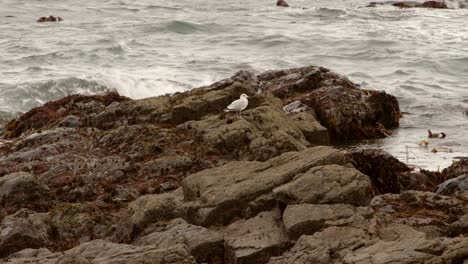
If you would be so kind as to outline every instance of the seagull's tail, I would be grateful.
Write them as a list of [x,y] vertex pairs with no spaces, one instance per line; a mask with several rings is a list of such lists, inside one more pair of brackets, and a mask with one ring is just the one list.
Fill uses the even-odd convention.
[[230,112],[232,110],[228,109],[224,109],[224,112]]

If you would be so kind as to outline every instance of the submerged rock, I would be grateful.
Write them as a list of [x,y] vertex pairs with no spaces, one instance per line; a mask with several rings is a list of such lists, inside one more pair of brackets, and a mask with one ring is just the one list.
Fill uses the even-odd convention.
[[289,7],[288,3],[284,0],[277,0],[277,1],[276,5],[282,7]]
[[375,7],[378,5],[390,5],[402,8],[428,8],[443,9],[447,9],[448,7],[445,1],[435,1],[431,0],[431,1],[420,2],[414,1],[390,1],[376,2],[372,2],[366,7]]
[[51,15],[52,16],[46,17],[41,17],[36,21],[39,22],[59,22],[64,20],[60,17],[55,17]]

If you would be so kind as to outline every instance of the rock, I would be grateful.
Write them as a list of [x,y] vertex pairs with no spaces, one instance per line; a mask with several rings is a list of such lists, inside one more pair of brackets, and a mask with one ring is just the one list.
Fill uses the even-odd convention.
[[442,178],[441,173],[437,172],[433,172],[422,170],[417,172],[412,171],[404,172],[398,174],[398,178],[400,185],[400,190],[403,191],[411,190],[426,191],[433,191],[437,186],[440,182]]
[[152,263],[161,264],[194,264],[196,263],[195,259],[191,256],[188,247],[181,245],[177,245],[172,247],[161,249],[154,246],[138,246],[114,243],[102,240],[93,240],[93,241],[82,244],[65,252],[64,255],[78,256],[83,257],[93,264],[107,264],[120,263],[124,264],[143,263],[148,263],[149,259]]
[[61,243],[65,249],[71,248],[81,243],[87,242],[91,240],[106,237],[111,232],[112,228],[118,221],[115,216],[105,213],[98,207],[91,203],[74,203],[72,204],[63,204],[55,207],[49,213],[51,221],[56,228],[60,237]]
[[340,204],[327,205],[323,204],[301,204],[297,205],[288,205],[285,210],[283,216],[283,221],[290,239],[294,240],[298,239],[301,235],[311,235],[325,227],[333,226],[354,225],[368,226],[368,223],[363,216],[369,217],[372,213],[370,210],[366,210],[363,208],[356,208],[350,205]]
[[86,243],[62,253],[52,253],[48,250],[44,249],[36,250],[24,250],[7,258],[5,263],[14,264],[26,263],[61,264],[109,264],[118,263],[125,264],[146,263],[165,264],[196,264],[195,259],[190,255],[187,247],[182,245],[178,245],[163,249],[159,249],[154,246],[136,246],[124,244],[120,244],[109,242],[102,240],[95,240]]
[[407,263],[424,263],[436,255],[431,252],[425,252],[427,247],[430,246],[435,247],[432,242],[427,240],[424,233],[416,231],[405,226],[395,225],[387,228],[383,232],[387,232],[395,236],[387,240],[380,240],[373,244],[366,247],[361,247],[346,254],[343,258],[343,263]]
[[468,214],[465,214],[456,221],[450,224],[448,228],[448,235],[452,237],[454,237],[460,235],[466,235],[468,232]]
[[[35,108],[18,118],[10,121],[5,127],[4,136],[7,138],[14,138],[19,136],[24,132],[30,129],[44,129],[59,121],[59,118],[71,115],[79,117],[88,112],[79,106],[83,104],[92,102],[106,106],[115,101],[119,102],[129,100],[125,97],[122,97],[115,93],[109,93],[104,95],[87,96],[81,95],[72,95],[59,100],[47,103],[43,106]],[[67,106],[66,110],[62,112],[57,112],[63,105]],[[89,105],[91,109],[93,107]]]
[[445,179],[449,179],[457,177],[463,174],[468,174],[468,157],[464,157],[466,158],[461,158],[460,160],[453,162],[454,163],[447,168],[445,168],[442,172],[442,174]]
[[50,17],[41,17],[36,21],[39,22],[57,22],[62,21],[64,20],[60,17],[48,16]]
[[[339,150],[323,146],[310,148],[315,145],[327,144],[338,138],[345,138],[343,131],[359,131],[363,127],[370,130],[387,131],[398,117],[394,111],[397,107],[391,96],[364,90],[344,77],[321,67],[310,66],[296,69],[263,72],[259,75],[246,71],[240,71],[233,76],[210,85],[171,95],[134,100],[112,93],[91,96],[72,95],[36,108],[8,122],[1,130],[0,157],[0,183],[7,179],[9,187],[12,173],[30,173],[31,186],[23,183],[14,186],[10,196],[0,196],[0,220],[23,207],[49,214],[60,238],[46,247],[59,252],[100,238],[128,244],[150,232],[167,232],[151,228],[181,217],[191,224],[222,230],[223,226],[242,219],[252,219],[261,212],[288,206],[272,190],[287,184],[315,167],[334,164],[342,166],[343,175],[354,174],[349,158]],[[333,136],[329,136],[328,122],[318,110],[329,107],[333,103],[333,114],[346,113],[346,118],[358,118],[362,127],[354,128],[348,119],[341,120],[340,130],[334,129]],[[222,110],[242,93],[250,94],[249,103],[242,120]],[[65,263],[94,262],[92,258],[65,254],[59,261]],[[336,222],[348,226],[359,226],[363,220],[358,213],[357,220],[340,219]],[[350,193],[344,194],[359,205],[365,197],[350,197]],[[332,170],[332,177],[342,174]],[[183,189],[172,193],[183,184]],[[355,108],[347,112],[349,105]]]
[[26,209],[22,209],[14,214],[5,217],[0,224],[0,249],[0,258],[5,257],[12,253],[19,251],[26,248],[38,248],[52,245],[54,240],[56,239],[56,232],[51,223],[49,216],[45,213],[39,213]]
[[338,141],[352,139],[363,139],[384,137],[391,132],[388,130],[399,126],[400,111],[396,98],[384,92],[365,90],[360,89],[358,85],[353,83],[346,78],[321,67],[310,66],[301,68],[266,72],[256,76],[264,90],[270,92],[283,100],[284,105],[299,100],[316,112],[318,121],[329,131],[331,141]]
[[[448,8],[448,7],[445,2],[433,1],[418,2],[412,1],[398,1],[396,2],[392,1],[388,1],[386,2],[381,3],[384,4],[390,4],[397,7],[404,8],[429,8],[444,9]],[[371,5],[374,6],[378,3],[372,2]]]
[[304,235],[300,237],[292,249],[281,257],[272,259],[269,263],[271,264],[310,263],[321,263],[319,264],[334,263],[333,259],[344,255],[344,253],[339,253],[342,249],[350,250],[364,246],[369,239],[369,237],[364,230],[351,227],[329,227],[322,231],[314,234],[313,236]]
[[306,112],[302,112],[293,115],[292,118],[294,120],[295,124],[302,132],[308,142],[315,145],[330,145],[329,139],[328,130],[321,125],[314,117],[312,114]]
[[281,223],[281,214],[279,210],[275,210],[268,212],[262,212],[253,218],[237,221],[228,226],[225,231],[226,251],[226,259],[227,263],[257,263],[261,264],[267,262],[271,256],[279,255],[286,249],[288,241],[287,236],[283,231]]
[[141,173],[145,175],[145,179],[150,179],[154,175],[163,176],[168,174],[172,174],[184,171],[194,165],[194,161],[190,157],[182,156],[170,156],[168,157],[164,157],[149,161],[145,163]]
[[[259,106],[253,109],[249,109],[245,111],[244,118],[233,121],[222,119],[218,117],[210,117],[200,121],[193,121],[187,122],[177,127],[182,131],[189,133],[193,133],[200,134],[208,146],[212,145],[212,152],[219,152],[239,160],[243,159],[264,161],[288,151],[298,151],[304,149],[312,144],[316,144],[328,141],[327,131],[311,116],[305,116],[306,120],[298,120],[299,116],[294,119],[290,118],[280,109],[281,105],[277,99],[267,97],[263,97],[259,99]],[[314,136],[324,136],[325,138],[314,138]]]
[[288,3],[284,0],[278,0],[276,4],[277,6],[284,7],[289,7]]
[[460,237],[462,238],[455,239],[447,246],[442,254],[433,258],[429,261],[425,263],[431,264],[454,263],[466,263],[466,259],[468,258],[468,239],[465,237]]
[[82,124],[79,117],[72,115],[70,115],[66,117],[61,121],[60,120],[59,126],[62,127],[80,127]]
[[403,172],[410,171],[410,168],[383,150],[375,149],[364,149],[351,152],[352,163],[355,168],[361,172],[369,176],[376,192],[380,194],[389,193],[399,193],[400,189],[399,174]]
[[182,199],[181,194],[181,188],[172,192],[155,195],[147,195],[139,197],[138,199],[130,203],[124,213],[122,218],[123,220],[121,229],[125,234],[120,234],[121,237],[125,236],[132,240],[151,223],[156,223],[160,221],[167,221],[182,216],[184,213],[180,204]]
[[[214,224],[224,224],[228,223],[235,217],[245,215],[249,202],[253,201],[259,197],[268,193],[274,188],[290,181],[297,175],[304,172],[313,167],[321,165],[334,163],[339,164],[345,164],[346,160],[345,155],[339,151],[330,147],[318,146],[319,147],[310,148],[300,152],[290,152],[264,162],[250,162],[242,161],[232,162],[220,167],[205,170],[187,177],[183,180],[182,184],[185,200],[199,203],[191,209],[189,217],[193,222],[204,226],[208,226]],[[269,208],[257,208],[260,210],[269,210]]]
[[43,210],[50,206],[45,203],[48,199],[48,188],[37,180],[32,174],[25,172],[16,172],[0,177],[0,200],[7,212],[10,213],[16,212],[20,208],[25,207],[33,209]]
[[133,242],[133,245],[143,246],[146,245],[151,245],[161,249],[170,247],[179,244],[185,244],[190,250],[191,255],[194,256],[198,263],[222,263],[224,256],[224,242],[223,235],[215,231],[212,231],[202,227],[189,224],[183,219],[178,218],[165,223],[160,223],[154,227],[147,228],[150,230],[145,230],[146,235],[140,237]]
[[[233,101],[239,98],[239,95],[243,94],[252,95],[256,90],[249,84],[245,85],[242,83],[234,82],[229,86],[220,90],[216,90],[212,89],[211,91],[196,97],[186,97],[182,99],[182,102],[172,108],[171,117],[171,122],[176,125],[192,120],[199,120],[204,116],[210,113],[219,113],[223,111],[227,105],[228,105]],[[249,102],[249,109],[252,104],[252,98]]]
[[428,237],[438,237],[447,235],[447,229],[450,224],[456,221],[467,212],[464,201],[454,197],[438,195],[430,192],[412,191],[407,191],[400,194],[390,194],[380,195],[373,198],[371,204],[375,211],[379,215],[388,222],[404,224],[426,233]]
[[457,193],[463,192],[468,190],[468,174],[464,174],[454,178],[450,179],[444,182],[439,185],[436,191],[436,194],[447,195],[451,195]]
[[426,1],[417,7],[432,8],[443,9],[447,9],[448,7],[444,1],[440,2],[441,1]]
[[[12,254],[1,263],[10,264],[26,264],[30,263],[45,264],[67,264],[62,262],[56,262],[63,254],[59,252],[52,252],[45,248],[34,249],[28,248]],[[77,262],[71,262],[74,264],[90,264],[86,262],[81,263]]]
[[296,175],[293,180],[278,187],[273,190],[278,200],[287,204],[302,203],[342,203],[351,204],[359,206],[364,206],[369,204],[372,196],[371,191],[371,183],[369,177],[352,168],[334,164],[332,165],[316,166],[301,174]]

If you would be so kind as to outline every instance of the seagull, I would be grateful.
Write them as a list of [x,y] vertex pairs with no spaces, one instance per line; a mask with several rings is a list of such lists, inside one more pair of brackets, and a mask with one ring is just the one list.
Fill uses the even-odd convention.
[[238,113],[241,118],[241,111],[245,109],[248,105],[248,99],[246,98],[250,98],[245,94],[243,94],[239,97],[241,98],[234,101],[229,105],[228,105],[224,111],[227,112],[235,111],[238,112]]

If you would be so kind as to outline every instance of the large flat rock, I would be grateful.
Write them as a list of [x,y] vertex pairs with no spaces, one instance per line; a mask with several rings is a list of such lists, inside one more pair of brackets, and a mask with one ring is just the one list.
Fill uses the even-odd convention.
[[300,204],[296,205],[288,205],[283,214],[283,222],[290,238],[290,239],[295,240],[303,235],[310,235],[328,226],[342,226],[346,225],[359,226],[364,226],[369,224],[366,218],[372,216],[372,210],[364,207],[357,208],[351,205],[339,204]]
[[324,203],[339,203],[350,204],[360,206],[364,206],[369,204],[372,196],[371,186],[371,182],[368,176],[363,174],[352,167],[346,167],[335,163],[330,165],[316,166],[302,173],[297,175],[289,182],[274,189],[273,191],[278,200],[288,204],[301,203]]
[[266,194],[271,193],[272,189],[288,182],[297,175],[306,171],[313,167],[326,164],[345,164],[347,160],[344,154],[338,150],[330,147],[322,146],[318,146],[299,152],[290,152],[264,162],[250,162],[244,161],[232,162],[220,167],[205,170],[189,176],[183,180],[182,184],[185,200],[198,203],[198,210],[196,207],[192,216],[194,222],[204,225],[228,223],[233,217],[242,215],[249,202],[253,201],[259,197]]

